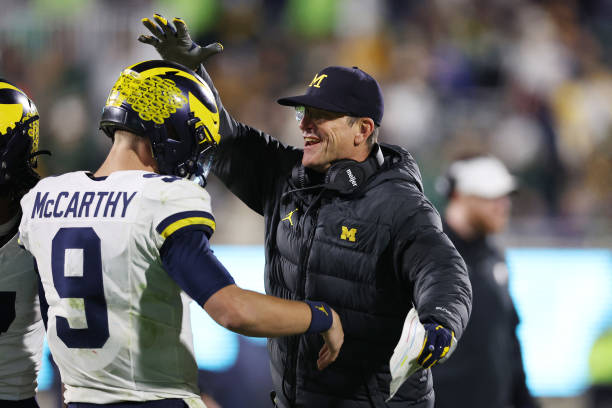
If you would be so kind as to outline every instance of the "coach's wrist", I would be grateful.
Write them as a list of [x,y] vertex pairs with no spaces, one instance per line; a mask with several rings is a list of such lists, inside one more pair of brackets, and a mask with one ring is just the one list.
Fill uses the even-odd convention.
[[311,320],[310,325],[308,329],[305,333],[319,333],[324,332],[330,329],[332,325],[333,321],[333,314],[331,308],[324,302],[316,301],[312,301],[306,300],[305,303],[307,303],[311,310]]

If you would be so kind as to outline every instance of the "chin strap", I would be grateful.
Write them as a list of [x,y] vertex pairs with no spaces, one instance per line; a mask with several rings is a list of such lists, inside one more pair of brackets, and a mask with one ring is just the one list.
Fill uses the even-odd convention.
[[47,150],[41,150],[34,152],[30,154],[29,158],[30,160],[35,157],[41,155],[47,155],[51,156],[52,155],[51,151]]

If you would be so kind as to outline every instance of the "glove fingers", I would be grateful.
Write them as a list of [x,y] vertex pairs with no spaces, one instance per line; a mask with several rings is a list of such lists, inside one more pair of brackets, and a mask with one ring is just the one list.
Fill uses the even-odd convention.
[[432,357],[427,364],[427,365],[423,367],[427,369],[428,369],[434,366],[438,361],[436,358],[435,361]]
[[456,340],[454,335],[454,331],[450,331],[450,340],[444,345],[444,349],[440,357],[441,358],[441,362],[442,362],[446,359],[444,357],[448,356],[453,351],[456,344]]
[[181,19],[177,17],[176,16],[173,20],[174,25],[176,28],[177,36],[180,37],[189,37],[189,34],[187,26],[185,22]]
[[430,368],[437,363],[440,357],[440,349],[437,344],[439,341],[439,338],[433,338],[432,341],[436,343],[436,345],[429,342],[424,349],[420,358],[417,362],[426,369]]
[[146,44],[152,45],[156,47],[161,43],[159,39],[157,37],[146,35],[141,35],[138,37],[138,41],[139,41]]
[[449,350],[449,346],[447,345],[442,345],[441,348],[441,352],[439,356],[439,358],[443,358],[448,352]]
[[220,43],[216,42],[218,43],[213,43],[208,45],[204,47],[200,47],[198,51],[198,58],[203,62],[210,57],[214,55],[223,51],[223,47]]
[[429,367],[431,363],[437,361],[431,352],[427,351],[422,355],[420,360],[417,360],[417,363],[425,368]]
[[170,36],[170,35],[174,36],[176,35],[176,31],[174,27],[168,22],[166,18],[159,14],[155,13],[154,18],[157,23],[162,30],[165,36]]
[[448,350],[447,343],[447,339],[443,336],[440,335],[436,337],[435,349],[433,353],[436,360],[442,357]]
[[436,331],[437,335],[435,341],[435,348],[434,355],[436,360],[444,357],[448,352],[450,348],[451,342],[454,335],[446,329],[441,329]]
[[430,324],[424,325],[427,333],[423,346],[423,348],[417,359],[417,363],[427,369],[432,367],[444,358],[448,353],[454,337],[454,333],[445,328],[440,325]]
[[431,359],[431,354],[430,347],[431,345],[428,340],[429,340],[429,336],[427,335],[426,334],[421,351],[419,354],[417,358],[417,363],[422,366],[430,359]]
[[165,37],[164,33],[163,32],[154,22],[147,18],[143,18],[142,21],[143,25],[156,37],[161,39]]

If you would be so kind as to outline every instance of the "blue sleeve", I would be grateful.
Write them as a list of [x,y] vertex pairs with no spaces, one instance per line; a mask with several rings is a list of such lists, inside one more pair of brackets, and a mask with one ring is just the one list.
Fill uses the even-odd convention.
[[178,231],[167,238],[160,250],[161,260],[167,272],[183,291],[199,304],[203,305],[214,293],[226,286],[234,284],[234,280],[226,269],[216,257],[210,247],[206,232],[202,230]]

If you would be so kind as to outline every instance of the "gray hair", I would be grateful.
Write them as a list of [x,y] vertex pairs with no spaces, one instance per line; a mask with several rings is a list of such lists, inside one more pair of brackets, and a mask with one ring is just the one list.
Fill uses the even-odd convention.
[[[379,127],[380,126],[375,125],[373,130],[370,136],[367,138],[366,142],[368,146],[370,150],[377,141],[378,141]],[[347,122],[349,126],[353,126],[360,118],[361,117],[348,116],[347,118]]]

